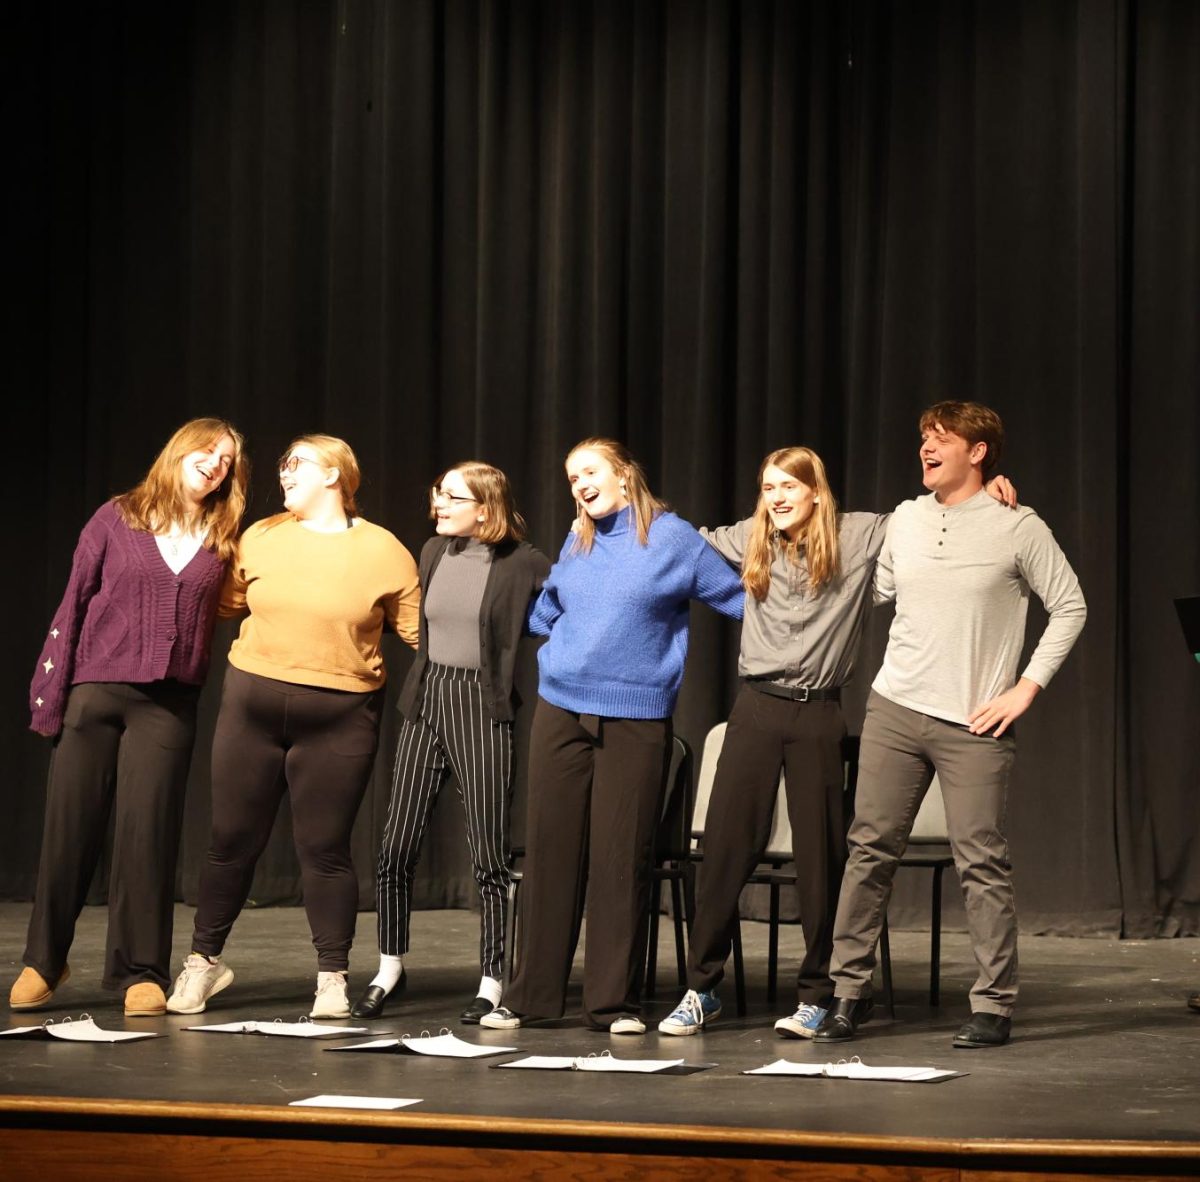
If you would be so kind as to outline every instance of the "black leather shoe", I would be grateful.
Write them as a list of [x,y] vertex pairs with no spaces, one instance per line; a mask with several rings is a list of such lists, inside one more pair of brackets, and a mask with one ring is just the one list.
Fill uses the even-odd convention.
[[479,996],[466,1006],[459,1017],[463,1024],[478,1024],[483,1016],[493,1011],[494,1005],[486,998]]
[[350,1011],[351,1017],[359,1019],[377,1019],[382,1013],[385,1000],[391,996],[396,996],[403,992],[406,985],[406,973],[402,971],[400,979],[390,991],[385,991],[382,987],[374,985],[369,986],[353,1005]]
[[855,1035],[859,1026],[867,1022],[872,1015],[874,1007],[872,998],[835,998],[823,1020],[813,1036],[814,1042],[834,1042],[851,1040]]
[[1000,1046],[1009,1041],[1011,1029],[1011,1018],[990,1012],[973,1012],[971,1017],[960,1029],[953,1040],[953,1047],[970,1049]]

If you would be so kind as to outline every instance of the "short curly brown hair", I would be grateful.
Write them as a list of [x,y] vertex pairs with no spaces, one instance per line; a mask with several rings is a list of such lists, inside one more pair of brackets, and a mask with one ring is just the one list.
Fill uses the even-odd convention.
[[958,435],[972,445],[983,442],[987,449],[981,468],[985,479],[992,475],[1003,453],[1004,443],[1004,427],[999,415],[989,407],[974,402],[956,401],[944,401],[933,405],[922,414],[919,425],[921,433],[938,429]]

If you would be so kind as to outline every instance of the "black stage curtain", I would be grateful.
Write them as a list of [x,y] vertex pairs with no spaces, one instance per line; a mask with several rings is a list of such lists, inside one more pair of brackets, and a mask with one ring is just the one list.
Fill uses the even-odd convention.
[[[938,398],[979,398],[1000,410],[1012,435],[1003,468],[1052,527],[1081,576],[1091,609],[1087,630],[1058,678],[1022,723],[1010,831],[1026,931],[1194,935],[1200,928],[1200,670],[1182,645],[1170,599],[1200,592],[1197,361],[1200,8],[1186,0],[911,0],[892,3],[476,2],[204,2],[27,6],[11,16],[4,87],[13,174],[4,194],[10,298],[9,403],[18,405],[7,450],[21,482],[8,521],[17,540],[4,593],[9,771],[0,855],[0,896],[26,898],[33,888],[49,745],[25,731],[24,691],[82,523],[101,500],[135,482],[172,428],[196,413],[228,414],[247,433],[257,465],[254,518],[276,508],[272,462],[295,432],[326,429],[352,441],[366,470],[365,511],[417,550],[428,533],[426,487],[445,464],[479,455],[509,470],[538,544],[555,554],[571,517],[561,460],[574,440],[601,431],[627,440],[662,493],[690,520],[714,525],[750,511],[758,460],[772,447],[803,441],[823,452],[846,507],[884,509],[919,492],[916,417]],[[677,729],[697,747],[734,692],[736,634],[699,608]],[[426,849],[422,904],[463,905],[474,894],[451,793]],[[206,694],[186,824],[180,891],[191,900],[207,838],[208,743],[224,662],[219,658]],[[364,904],[368,902],[395,729],[391,720],[355,843]],[[285,817],[259,867],[255,901],[294,900],[299,891]],[[855,725],[887,631],[882,614],[872,623],[850,708]],[[395,641],[386,650],[394,686],[408,666]]]

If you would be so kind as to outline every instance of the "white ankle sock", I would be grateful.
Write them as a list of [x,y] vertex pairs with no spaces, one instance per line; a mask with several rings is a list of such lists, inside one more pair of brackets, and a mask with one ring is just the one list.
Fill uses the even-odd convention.
[[375,976],[369,984],[383,989],[386,993],[390,993],[399,981],[403,973],[403,966],[402,957],[395,956],[381,955],[379,968]]
[[495,1006],[499,1005],[502,994],[501,982],[488,976],[483,976],[478,987],[477,996],[485,998]]

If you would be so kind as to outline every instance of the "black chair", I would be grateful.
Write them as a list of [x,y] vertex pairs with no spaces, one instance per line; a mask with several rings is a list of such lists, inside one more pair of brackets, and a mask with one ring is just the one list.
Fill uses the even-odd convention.
[[[939,1005],[942,879],[945,869],[954,864],[946,835],[940,789],[935,778],[916,819],[908,847],[899,868],[925,868],[933,871],[931,915],[930,968],[930,1006]],[[791,865],[792,843],[782,772],[770,834],[760,865],[747,882],[769,886],[768,939],[768,1002],[777,999],[778,953],[781,888],[795,885],[796,877]],[[704,828],[708,803],[727,724],[721,723],[710,730],[703,750],[697,785],[693,825],[693,866],[702,861]],[[850,735],[842,742],[848,814],[852,811],[858,776],[859,737]],[[879,944],[883,993],[890,1014],[894,1017],[894,998],[889,938],[886,915]],[[733,952],[737,1014],[746,1014],[744,966],[739,922],[733,929]]]
[[[712,727],[706,736],[699,769],[692,812],[688,869],[685,885],[687,894],[687,914],[690,922],[695,910],[695,869],[703,860],[703,845],[709,800],[722,747],[727,724],[722,722]],[[735,924],[733,930],[733,951],[736,1009],[740,1017],[746,1013],[745,977],[740,934],[740,924]]]
[[[653,889],[650,896],[645,972],[645,996],[653,998],[656,980],[660,893],[660,883],[671,882],[672,907],[679,983],[682,988],[686,983],[685,931],[687,914],[684,886],[688,870],[687,859],[693,796],[693,756],[690,746],[680,736],[675,736],[664,782],[662,809],[656,837]],[[505,945],[504,989],[510,982],[520,934],[519,925],[519,890],[523,875],[522,869],[515,865],[510,868]],[[514,846],[512,852],[513,863],[524,858],[524,847]],[[576,919],[577,927],[582,917],[581,913]]]
[[[930,924],[930,971],[929,1004],[933,1007],[940,1005],[940,966],[943,875],[946,869],[953,866],[954,862],[948,839],[943,802],[939,782],[935,775],[918,811],[905,853],[899,863],[899,869],[913,868],[932,870]],[[887,919],[885,914],[879,945],[883,991],[890,1016],[895,1016],[891,953]]]
[[656,838],[655,860],[649,918],[644,996],[650,1000],[655,997],[662,882],[669,883],[674,932],[678,985],[682,990],[686,985],[686,954],[685,935],[691,912],[687,904],[687,887],[691,870],[690,859],[691,833],[694,802],[694,756],[689,744],[676,734],[664,792],[663,809]]
[[[780,912],[782,888],[795,886],[796,874],[790,867],[793,857],[792,834],[787,809],[783,774],[781,771],[770,833],[758,869],[747,879],[748,883],[768,886],[768,1002],[775,1003],[778,992]],[[693,824],[693,865],[703,860],[703,838],[708,803],[727,724],[721,723],[711,729],[707,736],[701,762]],[[746,1013],[745,973],[740,921],[733,927],[732,940],[736,1009],[739,1016]],[[857,774],[858,738],[852,736],[844,741],[845,789],[852,803]]]
[[[774,1004],[778,993],[777,983],[779,964],[779,947],[781,888],[796,886],[796,874],[791,865],[793,857],[792,833],[787,809],[783,774],[781,774],[771,833],[760,868],[748,879],[749,883],[765,885],[769,887],[768,938],[768,978],[767,1001]],[[842,746],[844,775],[843,790],[846,795],[847,816],[852,809],[857,780],[859,744],[858,736],[846,736]]]

